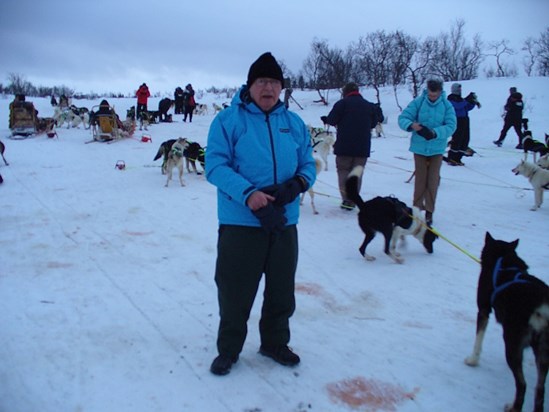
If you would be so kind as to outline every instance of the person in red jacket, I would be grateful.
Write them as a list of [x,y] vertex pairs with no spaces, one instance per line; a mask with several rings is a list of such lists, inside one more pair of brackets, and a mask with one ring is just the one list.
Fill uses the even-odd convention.
[[136,93],[137,101],[136,115],[137,119],[141,119],[141,114],[143,111],[147,111],[147,103],[149,96],[150,98],[150,93],[148,87],[144,82],[139,88]]

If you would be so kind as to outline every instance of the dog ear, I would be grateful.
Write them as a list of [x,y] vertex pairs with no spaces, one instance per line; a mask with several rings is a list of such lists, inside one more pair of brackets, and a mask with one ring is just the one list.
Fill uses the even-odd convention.
[[519,239],[516,239],[516,240],[510,243],[510,244],[513,248],[513,250],[517,250],[515,249],[517,248],[519,243]]
[[485,242],[489,242],[494,241],[494,239],[488,231],[487,230],[485,237]]

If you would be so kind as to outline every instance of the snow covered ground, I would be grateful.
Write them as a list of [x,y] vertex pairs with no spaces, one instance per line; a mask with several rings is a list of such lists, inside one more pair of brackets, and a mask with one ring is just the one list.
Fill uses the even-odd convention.
[[[329,171],[320,173],[315,189],[318,214],[314,216],[306,198],[299,223],[300,258],[297,276],[297,309],[292,321],[292,347],[302,358],[300,366],[290,370],[257,353],[260,293],[249,322],[249,334],[239,361],[227,377],[213,376],[208,369],[216,353],[215,343],[218,319],[214,270],[217,232],[215,189],[201,175],[185,174],[185,188],[175,181],[166,189],[159,162],[152,160],[162,140],[183,136],[205,145],[212,114],[195,116],[192,123],[182,123],[182,115],[174,115],[174,123],[152,125],[147,133],[153,143],[141,142],[141,134],[112,144],[90,143],[90,130],[58,128],[58,139],[42,135],[24,140],[7,140],[9,95],[0,99],[0,131],[10,166],[0,165],[3,181],[0,191],[0,412],[116,412],[229,411],[249,412],[360,411],[456,411],[493,412],[514,398],[514,381],[505,361],[500,325],[491,319],[479,368],[470,368],[462,362],[472,349],[475,329],[478,263],[449,242],[478,257],[487,231],[497,238],[508,240],[520,238],[519,253],[534,274],[548,282],[549,200],[536,213],[529,210],[535,198],[527,180],[510,172],[523,156],[511,131],[501,149],[492,144],[502,127],[501,111],[512,85],[524,94],[531,131],[540,141],[549,129],[549,77],[462,81],[464,94],[475,90],[483,107],[471,112],[473,157],[464,159],[466,167],[444,166],[433,226],[449,241],[439,239],[431,256],[412,238],[403,249],[404,264],[398,265],[383,254],[381,235],[367,248],[378,260],[367,263],[357,250],[363,238],[354,213],[340,210],[333,154],[329,158]],[[381,103],[388,120],[385,138],[373,138],[373,152],[365,172],[362,196],[395,195],[410,205],[413,185],[405,182],[414,170],[408,135],[397,127],[398,108],[390,90],[383,90]],[[320,117],[331,109],[314,102],[317,92],[295,91],[294,96],[304,109],[291,105],[309,124],[321,127]],[[527,350],[524,364],[528,387],[524,410],[532,410],[536,372],[531,350]],[[54,114],[48,99],[31,99],[43,117]],[[122,118],[135,99],[111,99]],[[229,100],[222,96],[205,95],[199,102],[219,104]],[[404,107],[412,98],[405,88],[398,97]],[[99,101],[76,101],[76,105],[90,107]],[[364,97],[374,100],[373,90],[363,89]],[[158,99],[150,99],[149,108],[156,108]],[[114,167],[122,159],[125,171]]]

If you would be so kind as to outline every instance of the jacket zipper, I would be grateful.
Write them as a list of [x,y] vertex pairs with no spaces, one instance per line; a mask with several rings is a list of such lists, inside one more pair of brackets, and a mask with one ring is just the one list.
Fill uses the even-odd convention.
[[275,153],[274,143],[272,131],[270,121],[269,113],[266,113],[266,116],[265,121],[266,121],[269,134],[269,136],[271,147],[273,166],[273,178],[274,184],[277,184],[277,169]]

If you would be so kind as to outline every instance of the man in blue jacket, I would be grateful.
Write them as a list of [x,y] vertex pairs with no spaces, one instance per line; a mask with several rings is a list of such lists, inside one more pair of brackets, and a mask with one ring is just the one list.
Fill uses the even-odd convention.
[[[324,124],[332,125],[337,127],[337,137],[334,147],[339,188],[342,199],[341,209],[352,210],[355,206],[345,193],[345,183],[349,174],[355,166],[365,166],[370,153],[371,143],[371,129],[377,125],[377,117],[375,105],[360,96],[358,85],[354,83],[348,83],[342,88],[343,99],[336,102],[328,115],[320,117]],[[358,191],[360,192],[362,180],[362,175],[359,180]]]
[[413,205],[426,212],[426,220],[428,224],[432,223],[433,216],[440,179],[440,171],[443,155],[446,149],[448,139],[454,132],[457,124],[455,110],[447,99],[442,87],[442,81],[430,78],[427,82],[427,88],[405,108],[398,118],[399,127],[403,130],[412,132],[409,150],[414,153],[415,173],[415,182],[413,200]]
[[295,309],[294,288],[298,254],[297,224],[299,215],[299,195],[314,184],[316,173],[308,129],[299,116],[287,110],[279,98],[284,81],[281,67],[270,53],[264,53],[250,67],[246,85],[242,87],[233,100],[231,106],[219,113],[213,121],[209,131],[206,155],[206,176],[208,181],[217,187],[219,225],[215,279],[217,287],[220,318],[217,342],[218,355],[209,369],[214,375],[227,375],[238,358],[247,334],[247,322],[263,272],[265,275],[265,289],[259,329],[261,341],[259,352],[285,366],[296,366],[301,360],[288,346],[290,338],[289,320]]

